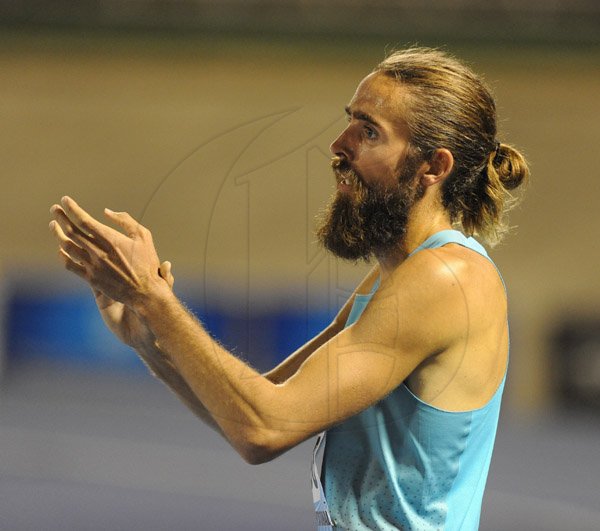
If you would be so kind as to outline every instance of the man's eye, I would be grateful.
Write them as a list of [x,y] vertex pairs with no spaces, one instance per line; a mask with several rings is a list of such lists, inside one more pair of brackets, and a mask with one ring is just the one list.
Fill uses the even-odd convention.
[[364,127],[365,135],[367,138],[372,140],[377,138],[377,131],[371,127],[370,126],[366,126]]

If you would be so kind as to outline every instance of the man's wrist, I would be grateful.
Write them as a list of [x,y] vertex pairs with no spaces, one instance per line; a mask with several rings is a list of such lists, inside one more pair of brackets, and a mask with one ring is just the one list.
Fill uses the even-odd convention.
[[137,294],[132,304],[131,308],[138,316],[142,321],[148,324],[152,321],[154,316],[162,314],[166,306],[171,303],[175,296],[166,282],[162,280],[153,284],[149,289]]

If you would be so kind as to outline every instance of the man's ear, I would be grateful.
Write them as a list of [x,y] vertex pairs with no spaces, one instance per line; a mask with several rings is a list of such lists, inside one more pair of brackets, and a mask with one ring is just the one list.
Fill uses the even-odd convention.
[[425,186],[430,186],[439,183],[441,183],[449,176],[453,169],[454,165],[454,159],[452,154],[447,148],[439,148],[434,151],[429,161],[426,162],[422,168],[421,183]]

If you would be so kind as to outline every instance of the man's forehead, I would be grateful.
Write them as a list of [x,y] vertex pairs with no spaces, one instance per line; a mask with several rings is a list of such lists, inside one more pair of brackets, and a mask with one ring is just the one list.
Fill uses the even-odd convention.
[[391,77],[380,73],[371,73],[360,82],[352,99],[348,107],[352,111],[361,111],[369,114],[378,119],[378,121],[385,122],[393,126],[402,128],[405,124],[406,88]]

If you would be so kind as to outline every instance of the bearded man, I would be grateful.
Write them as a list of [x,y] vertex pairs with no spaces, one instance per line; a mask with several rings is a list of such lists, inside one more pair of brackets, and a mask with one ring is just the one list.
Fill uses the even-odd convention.
[[500,275],[474,234],[493,245],[506,231],[505,211],[514,203],[511,193],[529,177],[526,162],[517,150],[497,140],[495,102],[482,80],[457,60],[437,50],[415,48],[392,53],[361,82],[346,109],[348,125],[331,146],[337,189],[317,232],[324,247],[341,259],[375,261],[375,265],[328,327],[272,370],[262,376],[217,343],[174,296],[169,262],[160,263],[149,231],[125,213],[104,212],[125,234],[96,221],[67,196],[52,208],[51,230],[59,241],[59,254],[66,267],[90,283],[105,322],[121,340],[135,348],[157,376],[166,382],[197,415],[219,432],[248,463],[266,462],[318,433],[311,476],[318,529],[422,529],[477,530],[506,376],[509,346],[506,293]]

